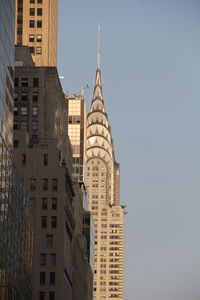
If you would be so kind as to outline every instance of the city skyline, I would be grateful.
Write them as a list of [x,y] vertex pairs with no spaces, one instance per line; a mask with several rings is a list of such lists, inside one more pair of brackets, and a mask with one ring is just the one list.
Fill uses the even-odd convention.
[[[88,105],[92,97],[93,85],[93,69],[96,62],[96,33],[97,23],[101,24],[102,63],[104,95],[114,138],[117,157],[121,165],[121,197],[127,205],[128,214],[126,218],[126,300],[135,298],[141,300],[174,299],[199,299],[200,291],[198,285],[199,272],[198,267],[200,244],[195,238],[198,234],[199,221],[198,216],[198,177],[199,125],[198,116],[199,108],[198,71],[200,66],[198,33],[199,23],[198,15],[200,8],[196,1],[170,1],[166,3],[155,1],[127,1],[123,3],[114,1],[97,3],[93,1],[75,4],[61,1],[59,13],[60,24],[58,66],[60,76],[66,77],[62,80],[63,88],[73,94],[86,84],[90,85],[90,90],[85,92]],[[64,61],[60,58],[67,53]],[[71,22],[76,15],[76,23]],[[64,18],[64,11],[67,15],[67,19]]]

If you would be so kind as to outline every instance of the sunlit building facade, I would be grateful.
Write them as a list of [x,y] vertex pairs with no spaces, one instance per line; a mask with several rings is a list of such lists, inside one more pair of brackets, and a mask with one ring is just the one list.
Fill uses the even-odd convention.
[[86,157],[87,157],[86,168],[87,188],[89,196],[89,207],[93,216],[95,227],[95,254],[94,277],[94,300],[118,298],[124,300],[124,206],[120,206],[120,193],[119,188],[120,174],[119,165],[115,160],[114,148],[112,136],[107,114],[105,108],[102,90],[102,85],[100,65],[100,53],[98,53],[98,65],[96,73],[95,85],[92,103],[87,118],[87,134]]
[[57,24],[58,4],[58,0],[16,0],[16,16],[15,43],[18,45],[24,45],[29,46],[34,61],[36,66],[56,66],[57,62]]

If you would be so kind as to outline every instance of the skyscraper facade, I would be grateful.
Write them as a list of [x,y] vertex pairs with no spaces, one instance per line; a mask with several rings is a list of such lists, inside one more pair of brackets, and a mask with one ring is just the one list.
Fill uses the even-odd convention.
[[5,141],[9,148],[13,147],[12,146],[12,128],[13,118],[12,114],[13,106],[13,91],[14,69],[14,14],[15,0],[0,0],[0,131]]
[[83,95],[79,95],[75,94],[73,96],[69,96],[67,97],[68,101],[68,132],[70,140],[72,145],[73,151],[73,164],[72,177],[74,181],[78,181],[83,182],[84,180],[85,156],[85,152],[86,130],[86,120],[87,116],[86,111],[86,106],[85,99]]
[[36,66],[56,66],[57,62],[57,20],[58,0],[16,0],[16,16],[15,43],[18,45],[24,45],[29,46],[34,62]]
[[94,278],[94,298],[95,300],[116,298],[122,300],[124,299],[124,206],[120,206],[119,191],[119,181],[120,177],[119,164],[115,161],[114,146],[110,127],[105,107],[102,89],[102,85],[100,63],[100,51],[98,48],[98,61],[93,98],[87,118],[87,137],[86,154],[87,160],[86,164],[87,186],[89,197],[89,207],[93,216],[95,227],[95,255]]

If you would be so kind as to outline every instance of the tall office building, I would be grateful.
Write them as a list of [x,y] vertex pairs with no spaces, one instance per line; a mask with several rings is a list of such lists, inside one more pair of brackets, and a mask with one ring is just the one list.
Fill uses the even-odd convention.
[[56,66],[57,62],[57,20],[58,0],[16,0],[16,22],[15,43],[18,45],[24,45],[29,46],[34,61],[36,66]]
[[13,116],[12,112],[13,108],[13,91],[14,69],[14,14],[15,0],[0,0],[0,131],[7,145],[11,148],[12,146],[12,130]]
[[98,61],[93,98],[87,118],[87,144],[86,149],[87,161],[86,165],[87,169],[87,185],[89,197],[89,208],[92,212],[95,226],[95,255],[94,278],[94,298],[95,300],[116,298],[122,300],[124,299],[124,206],[120,206],[119,191],[119,180],[120,176],[119,165],[115,160],[114,148],[112,136],[107,114],[105,108],[104,100],[102,90],[102,85],[100,65],[100,51],[98,46]]
[[75,94],[73,96],[69,96],[67,97],[68,101],[68,132],[70,140],[72,145],[73,153],[73,164],[72,177],[74,181],[78,181],[83,182],[84,180],[85,158],[85,154],[86,128],[86,120],[87,116],[86,111],[86,106],[85,99],[83,95],[79,95]]

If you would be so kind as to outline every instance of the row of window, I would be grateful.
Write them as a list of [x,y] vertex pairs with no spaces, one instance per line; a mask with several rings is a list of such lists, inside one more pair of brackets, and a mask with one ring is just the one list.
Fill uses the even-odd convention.
[[30,20],[29,23],[29,28],[33,28],[37,27],[38,28],[42,28],[42,20],[38,20],[36,21],[34,20]]
[[[29,94],[26,92],[22,92],[20,97],[21,101],[23,101],[27,102],[29,99]],[[33,102],[37,102],[38,100],[38,92],[34,92],[31,94],[32,100]],[[17,102],[19,98],[17,93],[15,93],[14,96],[14,101]]]
[[[51,292],[53,291],[46,293],[46,295],[49,295],[48,300],[55,300],[55,292]],[[39,291],[39,300],[45,300],[45,292],[41,291],[40,293]]]
[[57,198],[52,198],[50,199],[46,198],[42,198],[41,205],[42,210],[47,210],[49,205],[51,208],[51,209],[56,210],[57,208]]
[[[48,222],[47,224],[48,219],[47,216],[41,216],[41,228],[47,228]],[[51,228],[57,228],[57,216],[51,216]]]
[[[30,78],[24,77],[22,78],[21,79],[21,87],[30,87],[31,82],[30,81],[29,82]],[[39,87],[39,78],[33,78],[32,80],[31,78],[32,84],[32,86],[35,87]],[[19,78],[16,77],[15,80],[15,87],[19,87],[20,86],[20,82]]]
[[37,16],[42,16],[42,8],[36,8],[38,9],[32,8],[31,7],[29,13],[30,11],[30,16],[35,16],[36,14],[36,10],[37,12]]
[[47,266],[47,258],[49,259],[48,264],[51,267],[55,267],[56,265],[56,253],[52,253],[48,254],[48,255],[47,257],[47,253],[40,253],[40,266]]
[[36,47],[29,47],[29,50],[31,54],[36,54],[41,55],[42,53],[42,47],[40,46]]
[[47,281],[47,275],[49,275],[49,284],[54,285],[55,285],[56,278],[56,274],[55,272],[51,272],[48,274],[45,272],[40,272],[40,283],[41,285],[45,285]]
[[30,34],[29,37],[29,42],[33,42],[37,41],[38,42],[42,42],[42,34],[36,34],[38,35]]
[[[13,129],[15,130],[19,129],[23,130],[27,130],[28,129],[28,125],[27,121],[22,121],[19,123],[18,121],[14,121],[13,124]],[[32,125],[31,129],[35,131],[38,129],[38,121],[34,121],[33,119],[32,124]]]
[[[31,5],[32,4],[35,4],[36,2],[36,0],[30,0]],[[37,0],[38,5],[39,4],[42,4],[43,1],[41,0]]]
[[[21,106],[20,112],[21,116],[27,116],[28,114],[28,108],[27,106],[23,106],[22,108]],[[32,109],[32,116],[38,116],[38,106],[33,106]],[[14,112],[14,116],[18,116],[19,111],[18,106],[14,106],[13,110]]]
[[[45,179],[42,179],[42,190],[48,191],[46,190],[48,190],[49,180],[47,178],[43,178]],[[53,191],[57,191],[58,189],[58,179],[54,178],[52,178],[52,185],[51,187]],[[30,190],[36,190],[36,178],[31,178],[30,181]]]

